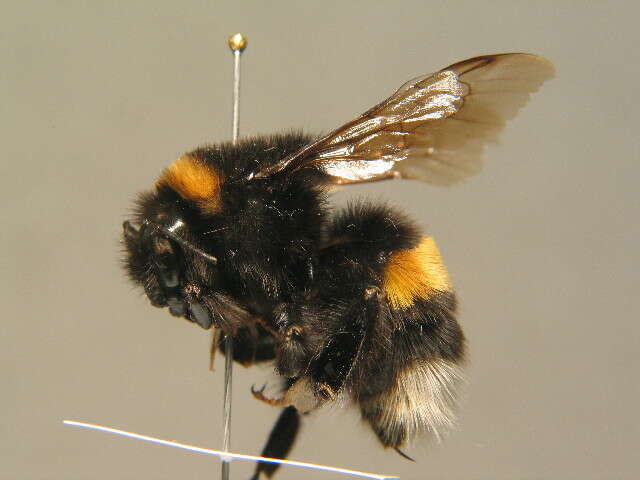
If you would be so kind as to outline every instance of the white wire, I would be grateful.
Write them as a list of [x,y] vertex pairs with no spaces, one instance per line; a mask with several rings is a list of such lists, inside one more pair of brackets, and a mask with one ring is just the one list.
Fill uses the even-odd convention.
[[94,424],[69,420],[64,420],[63,423],[67,425],[74,426],[106,432],[149,442],[200,453],[242,460],[255,461],[259,461],[312,469],[381,480],[400,478],[397,476],[387,475],[363,472],[349,469],[296,461],[233,453],[204,448],[161,439],[158,438]]

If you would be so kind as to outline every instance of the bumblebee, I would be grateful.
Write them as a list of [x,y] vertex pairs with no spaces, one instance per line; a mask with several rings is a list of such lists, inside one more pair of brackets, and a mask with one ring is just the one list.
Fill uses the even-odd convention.
[[[465,359],[465,337],[456,317],[456,296],[434,239],[422,233],[415,223],[398,210],[376,202],[357,202],[338,212],[329,209],[328,193],[333,186],[393,179],[414,179],[447,186],[479,171],[484,144],[495,142],[503,126],[554,71],[549,61],[535,55],[518,53],[481,56],[453,64],[439,71],[410,80],[387,99],[320,139],[299,132],[243,139],[235,145],[224,143],[203,146],[179,158],[161,174],[153,189],[139,196],[133,219],[124,223],[125,268],[133,282],[143,287],[151,303],[200,326],[233,337],[233,359],[245,366],[271,361],[282,380],[281,392],[272,397],[253,389],[257,399],[283,408],[262,455],[284,458],[293,445],[301,415],[341,398],[352,401],[384,447],[398,449],[424,431],[437,437],[453,423],[458,389]],[[273,476],[277,465],[259,463],[253,479]]]

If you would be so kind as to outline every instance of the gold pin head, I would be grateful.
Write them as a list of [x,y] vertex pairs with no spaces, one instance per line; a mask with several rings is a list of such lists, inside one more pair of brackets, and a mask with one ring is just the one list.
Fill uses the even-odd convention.
[[235,34],[230,36],[228,40],[228,44],[232,51],[238,51],[242,52],[246,48],[247,44],[246,37],[240,33]]

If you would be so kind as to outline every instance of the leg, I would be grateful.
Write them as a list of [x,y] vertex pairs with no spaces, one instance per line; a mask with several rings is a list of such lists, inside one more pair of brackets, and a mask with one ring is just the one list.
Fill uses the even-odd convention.
[[[247,367],[257,363],[269,361],[275,359],[275,337],[257,322],[247,327],[238,328],[233,337],[233,360]],[[213,363],[213,358],[217,348],[224,354],[224,336],[214,334],[212,341],[211,356],[211,366]]]
[[360,298],[354,302],[348,313],[340,318],[340,328],[329,339],[318,357],[312,361],[309,369],[310,375],[316,385],[320,387],[328,398],[333,399],[346,387],[352,393],[359,390],[358,385],[364,381],[370,381],[370,372],[367,366],[370,362],[370,358],[374,349],[374,344],[379,343],[376,338],[385,322],[385,306],[381,291],[378,287],[370,286],[364,287]]
[[[280,415],[269,436],[266,444],[261,454],[263,457],[283,459],[287,457],[296,439],[300,424],[300,416],[297,410],[293,406],[288,406],[281,411]],[[258,462],[254,474],[250,480],[261,480],[265,478],[271,478],[281,465],[276,463]]]
[[[366,366],[370,362],[361,355],[365,351],[369,352],[376,343],[371,340],[372,334],[380,330],[380,325],[384,323],[385,304],[380,289],[376,287],[365,287],[359,298],[349,304],[342,302],[341,308],[328,301],[319,311],[312,303],[297,311],[303,313],[296,317],[288,316],[286,322],[280,325],[283,332],[283,340],[278,347],[279,351],[278,368],[281,374],[285,375],[287,371],[299,373],[291,375],[289,385],[279,398],[268,398],[263,395],[261,390],[252,392],[256,398],[273,406],[283,406],[292,405],[304,413],[318,408],[328,401],[334,400],[346,387],[352,392],[355,385],[362,381],[370,381]],[[315,340],[315,344],[309,342],[310,338]],[[289,335],[285,332],[296,332]]]

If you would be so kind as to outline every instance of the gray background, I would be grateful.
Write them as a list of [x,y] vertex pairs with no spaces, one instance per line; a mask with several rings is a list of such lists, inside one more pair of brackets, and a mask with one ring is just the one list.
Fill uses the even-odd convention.
[[[275,132],[295,127],[324,132],[371,106],[409,78],[477,54],[527,50],[551,58],[559,72],[507,128],[501,146],[489,148],[483,174],[448,190],[410,182],[345,188],[333,197],[339,205],[356,194],[387,200],[407,210],[437,238],[461,298],[461,319],[470,341],[469,382],[457,430],[440,446],[418,441],[410,451],[419,461],[414,465],[380,448],[354,412],[333,408],[309,417],[292,458],[399,475],[406,479],[637,478],[638,472],[638,190],[638,10],[636,2],[431,2],[220,3],[211,1],[85,2],[2,2],[0,49],[2,159],[0,169],[2,319],[0,355],[0,477],[9,479],[218,478],[216,459],[60,425],[63,418],[87,420],[210,447],[220,447],[221,371],[207,371],[209,334],[152,307],[125,280],[118,264],[120,226],[136,192],[149,187],[162,168],[192,146],[230,137],[231,58],[226,45],[227,34],[243,30],[251,43],[243,59],[241,135]],[[250,399],[249,385],[261,382],[269,369],[235,370],[232,450],[257,454],[278,411]],[[281,479],[339,477],[285,468]],[[252,465],[236,461],[231,478],[247,478]]]

